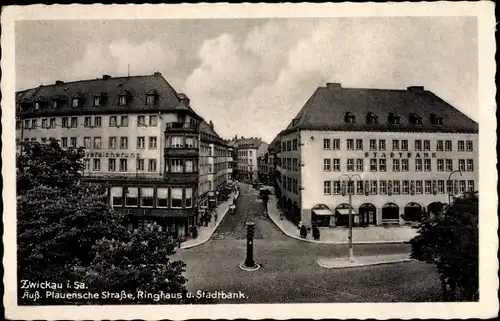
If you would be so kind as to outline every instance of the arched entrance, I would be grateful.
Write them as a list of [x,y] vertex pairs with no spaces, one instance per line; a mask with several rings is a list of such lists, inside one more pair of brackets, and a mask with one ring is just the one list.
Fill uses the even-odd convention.
[[404,209],[404,217],[405,221],[416,222],[421,221],[423,212],[422,210],[422,206],[419,204],[414,202],[410,202],[412,203],[407,204]]
[[334,214],[329,208],[327,205],[323,204],[316,204],[311,210],[311,224],[314,226],[321,227],[325,227],[334,226],[335,223],[334,218],[335,220]]
[[399,221],[399,206],[393,203],[386,203],[382,208],[382,220],[387,221]]
[[369,203],[363,203],[359,208],[359,216],[360,226],[376,225],[377,224],[376,219],[376,208],[373,204]]
[[[345,203],[342,203],[336,207],[335,212],[336,221],[336,225],[343,226],[349,226],[349,204]],[[353,226],[355,226],[359,224],[359,216],[357,212],[352,208],[351,207],[351,212],[353,219]]]

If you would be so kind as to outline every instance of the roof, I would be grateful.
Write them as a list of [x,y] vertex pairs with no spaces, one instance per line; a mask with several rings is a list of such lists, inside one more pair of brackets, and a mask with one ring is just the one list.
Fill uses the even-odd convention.
[[202,132],[203,132],[216,137],[216,138],[220,138],[218,134],[215,131],[206,121],[202,121],[199,128],[201,133]]
[[278,147],[280,140],[280,135],[278,134],[271,142],[268,147],[269,152],[270,151],[274,150]]
[[[370,131],[421,132],[459,132],[478,133],[478,124],[433,93],[421,87],[409,87],[405,90],[347,88],[343,88],[338,84],[327,84],[327,87],[319,87],[306,103],[289,125],[282,133],[298,130]],[[389,117],[390,113],[399,116],[400,121],[399,125],[390,124]],[[367,116],[371,113],[378,118],[378,124],[367,124]],[[346,112],[351,113],[355,118],[355,124],[345,123]],[[416,114],[421,120],[421,125],[415,125],[410,120],[412,114]],[[431,120],[432,115],[442,118],[442,125],[433,124]]]
[[[55,115],[85,113],[89,114],[98,113],[123,113],[125,109],[128,112],[151,112],[184,110],[199,117],[189,105],[189,100],[185,95],[176,92],[159,72],[152,75],[121,77],[115,77],[103,76],[102,78],[69,82],[57,82],[51,85],[44,85],[16,93],[16,102],[23,104],[23,110],[17,114],[22,117],[35,117],[45,115]],[[33,102],[42,98],[48,101],[55,99],[62,100],[63,104],[55,108],[49,103],[42,107],[40,111],[35,111]],[[157,94],[155,105],[146,105],[146,94]],[[103,96],[107,98],[102,106],[94,106],[94,96]],[[124,94],[129,95],[129,100],[125,106],[118,105],[119,96]],[[74,108],[69,100],[76,97],[82,98],[81,106]]]
[[264,142],[258,138],[244,138],[237,141],[236,140],[236,145],[238,148],[253,149],[257,149]]

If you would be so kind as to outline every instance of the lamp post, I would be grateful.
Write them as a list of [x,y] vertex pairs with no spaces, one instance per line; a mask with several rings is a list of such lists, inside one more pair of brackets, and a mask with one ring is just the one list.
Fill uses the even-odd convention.
[[448,201],[448,206],[451,206],[451,194],[454,187],[451,180],[451,176],[456,173],[458,172],[461,175],[459,176],[463,176],[459,168],[458,170],[455,170],[450,173],[448,179],[448,196],[449,203]]
[[350,175],[344,174],[339,177],[341,178],[344,176],[348,177],[347,178],[347,191],[346,191],[349,196],[349,224],[348,245],[349,249],[348,256],[348,261],[351,262],[353,261],[353,242],[352,237],[353,229],[352,206],[352,195],[354,191],[354,186],[352,186],[352,190],[348,188],[353,183],[352,179],[356,176],[361,180],[363,179],[357,174]]

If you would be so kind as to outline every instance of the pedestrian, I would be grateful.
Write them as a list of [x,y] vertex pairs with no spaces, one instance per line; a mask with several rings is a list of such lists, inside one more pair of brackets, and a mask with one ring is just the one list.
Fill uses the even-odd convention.
[[298,226],[298,228],[300,231],[303,225],[302,221],[299,221]]
[[218,214],[216,213],[215,212],[214,219],[214,223],[217,223],[218,218]]
[[307,230],[305,226],[303,224],[300,229],[300,234],[301,238],[304,238],[304,240],[307,236]]

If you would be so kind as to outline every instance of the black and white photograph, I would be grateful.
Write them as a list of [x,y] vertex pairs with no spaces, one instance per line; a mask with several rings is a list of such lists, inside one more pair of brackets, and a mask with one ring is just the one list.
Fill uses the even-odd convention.
[[496,317],[498,306],[496,127],[494,9],[493,2],[362,4],[253,4],[12,6],[2,11],[2,149],[4,188],[4,278],[7,319],[90,319],[285,318],[433,318]]

